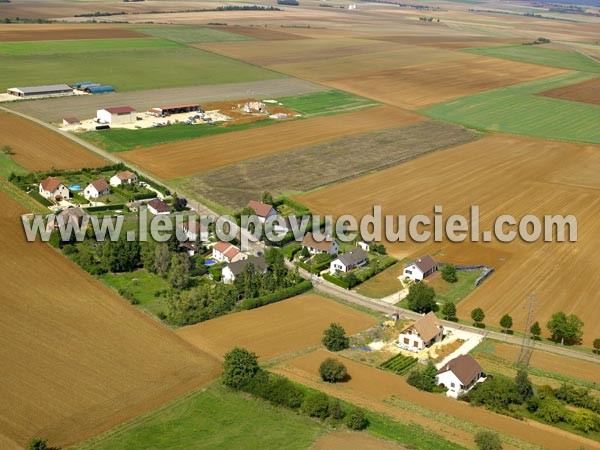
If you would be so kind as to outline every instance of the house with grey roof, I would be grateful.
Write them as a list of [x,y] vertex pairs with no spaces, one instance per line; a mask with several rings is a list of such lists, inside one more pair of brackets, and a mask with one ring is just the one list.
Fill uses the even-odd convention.
[[355,248],[341,255],[330,263],[330,273],[334,274],[337,272],[341,272],[345,273],[356,268],[363,266],[368,262],[368,255],[361,248]]
[[255,271],[265,273],[268,267],[265,260],[264,256],[259,256],[245,259],[230,263],[222,269],[222,281],[225,283],[233,283],[238,276],[243,273],[243,272],[249,265],[253,266]]
[[411,279],[414,281],[421,281],[428,276],[437,271],[437,262],[429,254],[417,259],[410,264],[405,267],[403,271],[403,277]]

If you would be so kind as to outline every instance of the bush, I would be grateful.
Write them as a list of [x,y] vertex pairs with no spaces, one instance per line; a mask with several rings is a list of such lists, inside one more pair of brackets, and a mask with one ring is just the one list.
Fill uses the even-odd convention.
[[407,378],[407,383],[414,387],[418,388],[417,389],[429,392],[437,391],[443,389],[436,385],[436,378],[437,370],[434,364],[430,360],[426,367],[422,369],[416,369],[410,372]]
[[331,275],[329,274],[323,274],[324,279],[345,289],[349,289],[349,286],[347,282]]
[[223,371],[221,378],[224,385],[238,390],[249,384],[260,370],[258,363],[256,354],[247,350],[236,347],[229,352],[224,356],[223,367]]
[[475,436],[475,442],[479,450],[502,450],[502,444],[498,434],[490,431],[479,431]]
[[485,382],[479,383],[470,391],[468,395],[471,402],[476,405],[483,405],[492,410],[497,412],[506,413],[510,405],[514,403],[517,404],[522,401],[518,393],[515,381],[507,377],[498,375],[492,378],[488,378]]
[[326,358],[321,364],[319,370],[320,375],[323,381],[331,383],[335,383],[343,380],[348,376],[347,370],[343,363],[333,358]]
[[349,338],[345,335],[345,331],[343,327],[339,324],[335,323],[331,323],[330,327],[324,331],[324,334],[322,340],[323,345],[329,350],[335,352],[343,350],[349,347]]
[[545,399],[541,401],[539,406],[536,412],[536,416],[540,418],[546,422],[554,424],[564,421],[567,417],[567,411],[564,405],[559,401],[555,399]]
[[328,410],[329,416],[333,419],[338,420],[342,420],[345,416],[346,414],[341,405],[338,399],[332,398],[331,397],[329,401]]
[[294,386],[292,382],[283,377],[269,375],[266,381],[259,379],[259,383],[263,385],[259,388],[257,393],[255,386],[253,392],[274,404],[287,407],[293,409],[299,408],[301,406],[304,396],[303,392]]
[[586,409],[581,409],[569,415],[569,421],[573,426],[576,429],[585,433],[592,432],[600,430],[600,416]]
[[443,280],[449,283],[454,283],[458,281],[458,279],[456,271],[456,267],[452,264],[447,264],[442,267],[441,271],[442,277]]
[[281,289],[266,295],[258,297],[243,299],[239,304],[239,308],[244,310],[257,308],[268,304],[277,302],[303,293],[311,289],[312,289],[312,283],[308,280],[303,280],[297,284],[288,288]]
[[322,419],[326,419],[329,415],[329,399],[328,395],[321,392],[315,392],[308,395],[304,400],[302,407],[302,412],[306,414],[311,417],[316,417]]
[[29,442],[28,447],[29,450],[44,450],[48,449],[47,443],[47,439],[35,438]]
[[485,318],[485,313],[479,306],[471,311],[471,317],[477,327],[482,327],[483,325],[483,321]]
[[353,409],[347,413],[345,420],[346,425],[349,429],[357,431],[365,429],[369,424],[368,419],[363,411],[358,409]]

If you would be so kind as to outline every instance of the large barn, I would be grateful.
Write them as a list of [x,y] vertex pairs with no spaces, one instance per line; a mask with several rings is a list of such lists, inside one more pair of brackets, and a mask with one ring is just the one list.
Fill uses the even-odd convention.
[[134,120],[136,111],[135,109],[129,106],[122,106],[120,107],[116,107],[108,108],[97,110],[97,114],[96,118],[98,122],[103,123],[111,124],[120,123],[130,123]]
[[30,97],[37,96],[56,95],[60,95],[73,94],[73,89],[69,86],[65,84],[60,84],[56,85],[46,85],[40,86],[20,87],[16,87],[7,89],[7,93],[19,97]]

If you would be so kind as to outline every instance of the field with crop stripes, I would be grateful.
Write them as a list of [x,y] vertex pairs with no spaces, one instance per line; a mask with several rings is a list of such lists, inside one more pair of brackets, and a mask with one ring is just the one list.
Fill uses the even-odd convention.
[[384,369],[389,370],[399,375],[404,375],[408,373],[413,367],[417,362],[417,358],[412,357],[401,354],[399,354],[382,363],[380,367]]

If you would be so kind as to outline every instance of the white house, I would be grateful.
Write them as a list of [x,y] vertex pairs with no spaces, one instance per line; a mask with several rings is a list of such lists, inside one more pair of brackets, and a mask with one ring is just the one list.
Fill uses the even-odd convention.
[[123,184],[133,184],[137,183],[138,179],[137,175],[130,171],[123,171],[112,176],[109,181],[109,184],[114,187],[117,187]]
[[247,206],[255,211],[256,215],[261,223],[265,223],[268,218],[277,214],[276,209],[272,205],[259,202],[251,200]]
[[129,106],[120,106],[122,107],[104,108],[106,109],[97,110],[96,120],[100,123],[113,124],[120,124],[131,123],[135,118],[136,110]]
[[232,244],[220,241],[215,243],[212,250],[212,257],[217,261],[230,263],[246,259],[249,257],[240,251],[241,250]]
[[485,380],[483,370],[479,363],[471,355],[465,354],[451,360],[438,370],[436,377],[436,383],[447,388],[447,396],[456,398],[462,393],[469,391],[477,382]]
[[63,184],[59,178],[55,177],[48,177],[40,182],[39,187],[39,194],[44,197],[50,200],[54,200],[58,198],[69,198],[70,192],[67,187]]
[[230,263],[222,269],[222,281],[227,284],[235,282],[236,277],[240,275],[245,269],[248,265],[252,265],[256,272],[260,272],[265,273],[268,267],[265,261],[264,256],[249,258]]
[[420,258],[419,258],[408,265],[404,268],[403,275],[406,278],[412,279],[414,281],[421,281],[429,275],[437,271],[437,263],[430,255],[426,255]]
[[429,312],[414,323],[409,325],[401,331],[398,341],[398,347],[411,351],[417,352],[442,340],[444,328],[433,312]]
[[168,214],[171,212],[171,207],[158,198],[154,198],[146,203],[148,209],[153,215],[157,215]]
[[363,251],[368,252],[370,251],[371,242],[370,241],[362,240],[358,242],[358,247],[360,247]]
[[84,197],[89,200],[90,199],[96,199],[102,196],[110,194],[110,188],[108,183],[103,179],[97,179],[87,185],[83,192]]
[[303,237],[302,246],[307,249],[312,254],[327,253],[331,255],[337,255],[339,247],[338,243],[334,239],[329,236],[327,236],[324,240],[320,241],[315,240],[313,233],[309,232]]
[[346,273],[355,268],[360,267],[366,264],[368,260],[368,256],[361,248],[356,248],[341,255],[330,263],[330,273],[333,274],[338,271]]

